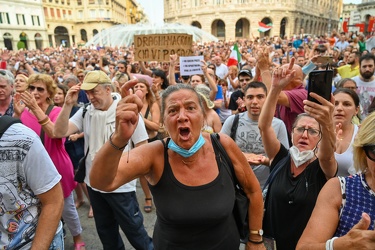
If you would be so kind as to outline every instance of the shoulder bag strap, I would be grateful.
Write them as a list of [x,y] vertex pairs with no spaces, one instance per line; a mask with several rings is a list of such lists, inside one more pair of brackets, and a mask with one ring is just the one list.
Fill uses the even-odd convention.
[[230,174],[232,177],[234,185],[237,189],[239,186],[239,184],[235,174],[234,169],[232,162],[229,157],[227,153],[220,142],[220,138],[219,134],[215,133],[211,134],[211,139],[213,143],[213,146],[217,148],[218,149],[220,154],[223,158],[223,159],[227,164],[227,165],[229,168]]
[[[45,132],[44,134],[43,126],[41,126],[41,128],[40,137],[43,144],[44,146],[44,142]],[[51,112],[54,106],[53,105],[49,105],[45,113],[48,117],[50,113]]]

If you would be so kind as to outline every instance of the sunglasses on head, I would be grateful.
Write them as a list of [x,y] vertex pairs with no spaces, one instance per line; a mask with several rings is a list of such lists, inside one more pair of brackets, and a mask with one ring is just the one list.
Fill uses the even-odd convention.
[[40,93],[42,93],[46,90],[44,88],[40,87],[36,87],[32,85],[31,84],[28,88],[32,93],[35,89]]
[[375,162],[375,145],[367,145],[363,146],[363,148],[365,152],[366,155],[370,160]]

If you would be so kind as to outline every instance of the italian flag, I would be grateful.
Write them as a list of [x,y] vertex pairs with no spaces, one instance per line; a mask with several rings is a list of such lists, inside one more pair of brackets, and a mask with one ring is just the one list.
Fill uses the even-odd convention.
[[237,44],[234,44],[233,48],[230,55],[227,65],[228,67],[233,65],[238,66],[238,62],[239,63],[241,59],[241,55],[238,49],[238,48]]
[[267,25],[261,22],[258,22],[259,27],[258,30],[259,32],[263,32],[262,33],[267,31],[271,29],[272,27],[272,23],[267,24]]

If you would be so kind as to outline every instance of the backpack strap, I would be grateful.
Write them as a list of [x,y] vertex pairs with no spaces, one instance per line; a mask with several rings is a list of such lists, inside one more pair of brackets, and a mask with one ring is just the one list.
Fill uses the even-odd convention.
[[86,113],[88,109],[88,106],[92,104],[90,103],[86,103],[86,105],[85,103],[83,107],[82,118],[84,118]]
[[20,119],[9,116],[1,116],[0,119],[0,139],[2,136],[8,128],[12,125],[16,123],[21,123]]
[[238,127],[239,118],[239,114],[236,114],[233,121],[230,134],[230,137],[235,141],[236,132]]

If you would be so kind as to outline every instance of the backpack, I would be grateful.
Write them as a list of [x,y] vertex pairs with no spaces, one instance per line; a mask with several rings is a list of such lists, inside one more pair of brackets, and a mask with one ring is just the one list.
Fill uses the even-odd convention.
[[16,123],[23,123],[19,120],[21,119],[10,117],[12,116],[1,116],[0,119],[0,139],[2,136],[10,126]]

